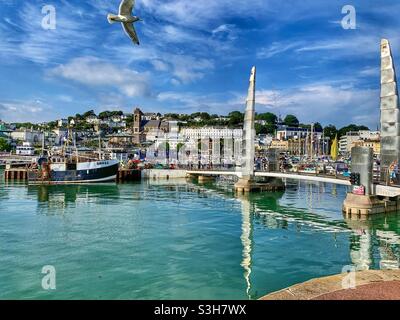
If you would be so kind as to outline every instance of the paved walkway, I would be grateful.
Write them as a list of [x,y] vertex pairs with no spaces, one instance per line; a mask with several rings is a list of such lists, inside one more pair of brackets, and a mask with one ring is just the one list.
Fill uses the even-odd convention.
[[313,299],[314,300],[400,300],[400,281],[386,281],[384,282],[373,283],[369,284],[360,286],[353,290],[341,290],[325,294]]
[[355,288],[344,290],[342,286],[349,274],[342,274],[321,278],[311,280],[264,296],[261,300],[400,300],[400,270],[370,270],[366,271],[355,272]]

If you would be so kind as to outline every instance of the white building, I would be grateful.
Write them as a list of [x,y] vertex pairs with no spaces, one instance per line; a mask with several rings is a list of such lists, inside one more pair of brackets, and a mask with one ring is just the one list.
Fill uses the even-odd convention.
[[95,115],[91,115],[87,117],[86,116],[85,120],[87,123],[92,124],[98,124],[100,123],[100,119],[96,116]]
[[182,136],[188,139],[194,140],[210,138],[211,139],[223,139],[227,138],[238,139],[242,139],[243,129],[232,129],[224,127],[223,128],[213,127],[203,127],[201,128],[184,128],[180,131]]
[[28,142],[32,144],[39,143],[41,143],[43,139],[43,133],[39,131],[34,130],[30,130],[24,129],[26,130],[18,130],[11,132],[11,139],[19,141]]
[[34,154],[35,149],[32,147],[31,143],[27,142],[23,142],[23,145],[21,146],[17,146],[16,151],[16,155],[29,156],[33,156]]
[[171,150],[177,150],[179,144],[185,144],[187,141],[186,137],[179,133],[178,121],[168,121],[169,132],[165,132],[160,129],[151,129],[146,135],[146,141],[155,141],[155,146],[157,149],[160,145],[168,143]]
[[[124,121],[114,121],[114,118],[109,118],[111,119],[108,119],[101,121],[101,124],[103,124],[109,127],[110,128],[126,128],[126,122]],[[118,120],[118,118],[115,118],[115,120]]]
[[378,131],[361,130],[359,131],[352,131],[348,132],[345,136],[340,137],[339,144],[339,153],[344,154],[350,153],[351,149],[354,144],[354,142],[361,140],[371,140],[375,141],[380,139],[380,132]]
[[64,127],[68,125],[68,119],[62,119],[58,120],[58,127]]
[[[296,138],[294,139],[302,138],[306,138],[310,133],[311,135],[311,130],[306,128],[294,127],[283,126],[279,126],[276,132],[276,139],[281,141]],[[318,130],[313,130],[316,139],[320,139],[322,135],[322,131]]]
[[154,120],[160,120],[160,114],[154,113],[144,113],[142,117],[144,121],[145,120],[147,121]]

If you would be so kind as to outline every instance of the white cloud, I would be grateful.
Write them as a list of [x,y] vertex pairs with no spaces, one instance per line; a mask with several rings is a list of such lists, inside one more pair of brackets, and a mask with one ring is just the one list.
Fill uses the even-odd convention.
[[[327,124],[334,122],[338,122],[343,125],[353,122],[357,123],[362,120],[362,123],[369,126],[374,126],[379,119],[379,91],[370,89],[361,89],[350,87],[330,85],[311,84],[303,87],[278,91],[258,90],[256,100],[261,109],[267,110],[268,109],[283,115],[290,113],[297,115],[302,122],[319,122]],[[360,118],[360,115],[367,115],[367,117]],[[262,110],[257,111],[262,112]]]
[[214,64],[211,60],[192,57],[193,56],[179,55],[171,55],[170,59],[173,66],[173,70],[172,74],[184,83],[189,83],[203,78],[206,73],[214,68]]
[[7,122],[28,122],[28,121],[33,123],[42,122],[50,119],[49,117],[53,118],[57,116],[57,112],[53,107],[46,103],[42,101],[38,100],[28,100],[26,101],[6,101],[0,102],[0,119],[1,119]]
[[200,29],[207,28],[210,23],[219,19],[223,16],[227,17],[235,14],[239,14],[243,16],[252,15],[256,15],[267,10],[268,10],[269,5],[262,0],[248,0],[245,5],[240,5],[235,1],[229,0],[207,1],[198,1],[176,0],[167,1],[163,0],[143,0],[138,3],[138,10],[145,10],[155,16],[161,17],[166,20],[174,23],[179,22],[180,25],[193,26]]
[[160,60],[156,59],[154,60],[152,60],[151,63],[156,71],[168,71],[169,69],[169,68],[168,64]]
[[[41,11],[42,5],[29,3],[25,3],[21,6],[18,6],[19,11],[18,15],[14,18],[5,17],[6,24],[1,25],[5,32],[0,34],[0,55],[4,57],[9,61],[10,56],[32,61],[36,63],[45,64],[62,59],[72,48],[77,49],[89,48],[95,36],[92,31],[92,26],[87,24],[84,20],[78,19],[69,11],[68,7],[61,5],[56,6],[57,17],[56,30],[44,30],[41,25],[42,20],[44,16]],[[17,23],[18,28],[14,27]]]
[[367,77],[374,76],[379,76],[380,74],[380,70],[379,66],[375,66],[377,67],[367,67],[360,71],[360,75],[363,76]]
[[122,93],[129,97],[146,96],[150,95],[150,90],[149,77],[147,73],[142,73],[126,68],[120,68],[94,57],[82,57],[80,58],[76,58],[66,64],[58,66],[49,72],[50,75],[81,83],[90,86],[99,86],[114,87]]
[[[311,84],[301,87],[282,90],[271,90],[261,89],[256,91],[256,112],[260,113],[265,112],[273,112],[278,115],[294,114],[298,117],[300,121],[307,123],[314,122],[320,122],[326,125],[330,123],[341,125],[345,125],[351,123],[355,123],[367,125],[371,128],[374,128],[379,120],[379,91],[370,89],[358,89],[350,86],[346,86],[330,84]],[[191,111],[208,110],[212,113],[226,114],[234,110],[244,111],[246,97],[244,92],[229,92],[228,95],[223,97],[218,94],[211,94],[203,96],[193,92],[186,92],[182,93],[174,92],[162,92],[157,97],[159,101],[169,103]]]
[[223,24],[211,31],[213,37],[222,40],[227,40],[232,41],[236,39],[237,39],[237,33],[236,26],[233,24]]
[[270,46],[261,48],[257,53],[257,58],[262,59],[267,59],[279,54],[282,53],[292,50],[304,43],[305,42],[273,42]]

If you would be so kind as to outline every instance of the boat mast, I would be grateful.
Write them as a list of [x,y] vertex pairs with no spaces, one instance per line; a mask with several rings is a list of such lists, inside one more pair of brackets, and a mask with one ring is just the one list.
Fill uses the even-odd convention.
[[42,143],[42,156],[44,156],[45,152],[45,132],[43,129],[42,134],[43,132]]
[[99,154],[99,160],[101,160],[101,131],[99,130],[98,140],[99,144],[98,152]]
[[76,158],[76,163],[80,162],[77,160],[79,159],[78,156],[78,151],[76,143],[76,134],[75,132],[73,133],[74,141],[73,139],[75,152]]

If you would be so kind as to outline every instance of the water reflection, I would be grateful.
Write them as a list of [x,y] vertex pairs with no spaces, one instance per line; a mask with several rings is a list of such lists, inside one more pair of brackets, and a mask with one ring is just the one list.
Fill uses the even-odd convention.
[[[284,286],[319,276],[340,272],[346,264],[353,264],[358,270],[373,269],[400,269],[400,215],[377,216],[366,219],[345,219],[341,212],[341,205],[347,191],[345,187],[326,184],[289,181],[285,192],[273,193],[260,193],[236,196],[229,186],[210,183],[200,185],[182,180],[149,180],[139,184],[117,184],[54,186],[27,186],[27,193],[30,199],[35,199],[38,212],[48,215],[64,213],[64,209],[71,208],[78,213],[77,205],[82,204],[86,207],[96,202],[103,210],[109,204],[117,203],[121,205],[143,206],[144,211],[149,212],[154,209],[156,201],[162,204],[159,209],[163,206],[166,199],[184,203],[179,220],[173,214],[164,216],[167,221],[179,221],[179,229],[171,228],[178,235],[185,235],[187,230],[189,239],[185,246],[192,248],[194,243],[201,242],[201,238],[191,239],[190,234],[194,231],[187,226],[196,226],[197,222],[204,224],[204,216],[198,216],[196,221],[189,223],[196,214],[191,201],[195,198],[206,198],[213,201],[200,202],[210,206],[210,212],[227,216],[233,211],[236,216],[229,217],[226,225],[207,225],[207,239],[220,231],[233,232],[230,227],[238,232],[234,235],[238,243],[240,251],[229,263],[238,268],[241,273],[235,276],[244,286],[240,289],[247,298],[256,298],[268,292],[270,283],[276,279],[276,287],[271,285],[271,289],[280,289]],[[157,217],[139,225],[140,215],[131,215],[132,221],[128,231],[136,236],[141,232],[152,230],[148,225],[159,223]],[[116,219],[108,223],[117,223],[113,235],[120,235],[122,225]],[[148,266],[154,264],[153,257],[147,257],[144,250],[139,254],[148,259]],[[157,239],[163,232],[156,232],[151,239]],[[213,255],[207,248],[202,248],[205,254]],[[228,200],[236,205],[228,206],[223,200]],[[239,225],[232,222],[237,217],[241,219]],[[6,193],[0,193],[0,197],[9,197]],[[119,217],[120,221],[128,221],[126,217]],[[142,245],[152,242],[146,238]],[[209,250],[218,251],[217,245]],[[172,247],[182,244],[170,243]],[[151,245],[147,250],[153,250]]]
[[242,254],[243,258],[241,265],[244,270],[244,276],[246,283],[246,294],[249,299],[251,298],[250,294],[251,288],[251,275],[252,269],[251,271],[252,259],[252,229],[253,231],[252,224],[252,210],[251,208],[252,204],[245,196],[241,196],[240,200],[242,209],[242,228],[241,226],[242,231],[241,240],[243,248]]
[[350,240],[350,254],[353,265],[359,270],[367,270],[377,265],[381,269],[400,269],[400,254],[399,250],[400,240],[399,223],[400,215],[396,214],[380,215],[368,217],[355,217],[345,220],[351,230],[353,231]]
[[[320,231],[331,235],[333,241],[338,248],[337,239],[338,234],[348,235],[349,250],[348,250],[349,264],[353,265],[357,270],[380,269],[400,269],[400,215],[396,214],[359,218],[347,219],[342,216],[340,205],[335,209],[336,214],[325,215],[325,209],[319,210],[319,207],[323,206],[327,194],[335,198],[340,195],[337,186],[316,185],[311,183],[305,186],[294,184],[285,192],[293,194],[284,196],[280,193],[257,194],[236,197],[241,202],[242,214],[242,233],[241,240],[243,248],[243,260],[240,265],[244,268],[244,278],[247,286],[246,293],[248,297],[254,297],[252,290],[252,276],[256,277],[253,266],[258,263],[254,258],[254,247],[258,240],[254,236],[256,223],[262,225],[264,229],[274,230],[279,229],[286,230],[290,227],[298,233]],[[299,208],[287,210],[287,199],[301,191],[304,208]],[[342,265],[336,265],[338,274],[346,265],[344,261]],[[346,192],[345,187],[341,192]],[[308,251],[305,247],[304,252]]]
[[27,188],[27,195],[33,198],[37,198],[37,204],[39,212],[41,212],[46,209],[46,212],[44,213],[53,214],[52,211],[47,210],[48,209],[58,209],[56,210],[65,209],[70,206],[75,207],[77,203],[88,203],[97,199],[101,200],[118,198],[119,194],[118,188],[116,184],[93,184],[91,185],[29,185]]

